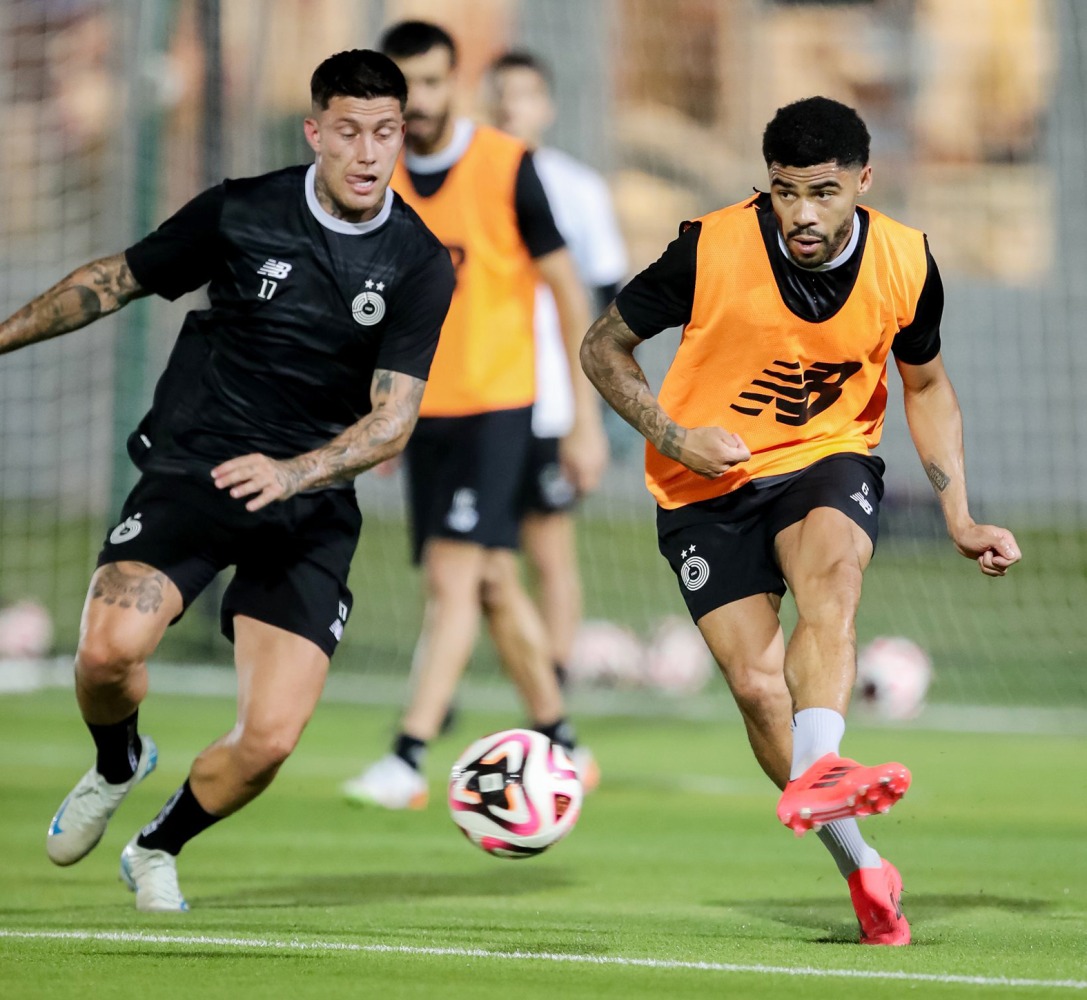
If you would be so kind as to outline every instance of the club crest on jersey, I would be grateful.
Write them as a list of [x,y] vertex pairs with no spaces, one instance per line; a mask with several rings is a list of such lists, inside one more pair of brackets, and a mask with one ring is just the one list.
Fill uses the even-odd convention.
[[684,560],[680,568],[680,578],[685,588],[690,591],[698,590],[707,583],[710,573],[710,568],[707,561],[700,556],[694,554],[697,547],[693,544],[688,548],[682,549],[681,556]]
[[380,293],[385,290],[385,282],[375,282],[368,279],[365,283],[365,290],[357,295],[352,302],[352,316],[357,323],[364,326],[371,326],[380,322],[384,316],[386,308],[385,301]]

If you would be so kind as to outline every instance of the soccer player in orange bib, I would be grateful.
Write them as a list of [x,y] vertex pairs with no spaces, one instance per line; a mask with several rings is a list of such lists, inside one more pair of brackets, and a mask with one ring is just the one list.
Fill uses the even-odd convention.
[[[905,945],[911,936],[900,906],[901,876],[862,838],[856,818],[887,811],[908,789],[911,773],[898,762],[868,768],[838,754],[855,670],[855,621],[863,575],[875,548],[884,464],[870,452],[879,442],[886,409],[886,361],[892,352],[900,374],[911,437],[940,502],[954,546],[989,576],[1002,576],[1021,556],[1011,531],[974,522],[968,511],[960,408],[940,356],[942,284],[924,235],[858,203],[872,180],[867,127],[853,109],[819,96],[780,108],[762,136],[770,190],[686,224],[661,257],[629,283],[586,335],[581,354],[585,371],[612,407],[646,437],[646,482],[658,504],[659,547],[678,577],[681,593],[737,700],[756,759],[781,790],[777,817],[799,835],[814,828],[847,879],[864,944]],[[673,326],[684,326],[682,341],[658,396],[654,397],[632,352],[641,341]],[[778,615],[786,587],[793,592],[799,620],[786,644]]]
[[572,427],[561,442],[559,457],[565,477],[579,493],[595,488],[607,456],[598,399],[576,360],[582,334],[590,319],[587,296],[554,219],[530,152],[523,143],[495,129],[453,115],[457,46],[446,31],[427,22],[405,20],[384,33],[381,49],[397,63],[409,82],[406,153],[397,166],[392,185],[450,251],[456,271],[456,288],[406,460],[414,555],[423,566],[426,594],[424,625],[414,657],[411,698],[390,752],[343,786],[351,801],[396,809],[424,807],[429,791],[420,769],[427,743],[438,734],[484,618],[506,671],[519,689],[532,726],[571,750],[585,784],[594,785],[597,768],[585,748],[576,746],[552,665],[543,622],[520,582],[517,555],[530,457],[532,410],[535,394],[534,306],[537,281],[544,280],[554,295],[574,381],[575,412]]

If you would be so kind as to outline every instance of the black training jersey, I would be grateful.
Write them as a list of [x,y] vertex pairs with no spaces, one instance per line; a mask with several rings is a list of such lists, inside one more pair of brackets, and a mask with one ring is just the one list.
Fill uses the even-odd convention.
[[[698,245],[701,222],[684,222],[677,237],[665,250],[661,257],[628,283],[616,297],[616,307],[632,332],[644,340],[670,327],[683,326],[690,322],[695,290]],[[858,206],[859,238],[850,258],[837,268],[805,269],[793,263],[780,243],[780,228],[768,194],[761,194],[755,203],[762,239],[783,301],[792,313],[806,322],[819,323],[831,318],[840,310],[855,286],[867,240],[869,216],[865,208]],[[898,360],[908,364],[924,364],[936,357],[941,348],[940,329],[944,300],[942,281],[926,242],[927,276],[917,303],[913,322],[895,336],[891,349]]]
[[155,391],[152,408],[129,440],[129,452],[140,469],[203,474],[224,460],[254,451],[284,459],[323,445],[371,411],[370,388],[375,367],[426,379],[453,291],[454,278],[450,256],[411,208],[389,189],[383,210],[372,221],[351,225],[321,210],[314,191],[314,167],[298,166],[253,178],[226,181],[196,197],[154,232],[126,251],[127,262],[140,286],[172,300],[207,283],[210,308],[189,313]]

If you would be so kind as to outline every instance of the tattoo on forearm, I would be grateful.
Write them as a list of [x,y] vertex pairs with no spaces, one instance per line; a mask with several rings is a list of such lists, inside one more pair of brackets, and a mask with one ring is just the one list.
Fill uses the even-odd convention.
[[926,473],[935,490],[939,493],[943,492],[951,482],[951,478],[934,462],[929,462],[926,466]]
[[120,308],[143,291],[130,270],[122,253],[90,263],[78,269],[0,324],[0,354],[80,328]]
[[403,374],[380,369],[375,372],[371,392],[374,408],[370,414],[346,430],[327,445],[283,464],[284,486],[292,493],[349,479],[399,453],[415,425],[426,382]]
[[610,406],[667,457],[678,458],[687,432],[664,413],[649,387],[645,374],[633,356],[633,348],[639,341],[626,325],[613,302],[608,309],[592,326],[586,336],[581,353],[582,363],[588,377]]
[[163,573],[156,571],[146,574],[125,573],[115,564],[107,564],[97,576],[92,589],[92,599],[100,600],[109,605],[117,605],[122,608],[135,608],[138,612],[146,614],[158,612],[163,603],[165,586],[167,579]]

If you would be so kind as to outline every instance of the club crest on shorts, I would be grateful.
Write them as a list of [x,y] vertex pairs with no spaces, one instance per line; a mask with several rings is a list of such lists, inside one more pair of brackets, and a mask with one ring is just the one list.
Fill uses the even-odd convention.
[[120,544],[133,539],[142,532],[141,513],[136,513],[123,521],[114,528],[110,533],[109,540],[111,544]]
[[369,279],[365,283],[365,290],[357,295],[352,302],[352,315],[355,321],[361,325],[366,326],[375,325],[381,321],[385,314],[386,308],[385,301],[380,292],[385,290],[385,283],[380,281],[376,283]]
[[691,592],[702,588],[708,580],[710,573],[710,568],[707,561],[702,557],[694,554],[697,547],[693,544],[688,548],[683,549],[680,556],[685,559],[680,568],[680,578],[685,588]]
[[445,518],[446,524],[451,530],[464,534],[472,531],[478,524],[480,517],[478,509],[478,496],[475,490],[468,488],[460,488],[454,493],[451,506]]
[[555,508],[563,507],[571,503],[575,498],[576,492],[572,484],[565,477],[559,463],[550,463],[541,469],[538,478],[538,487],[541,497],[548,506]]

